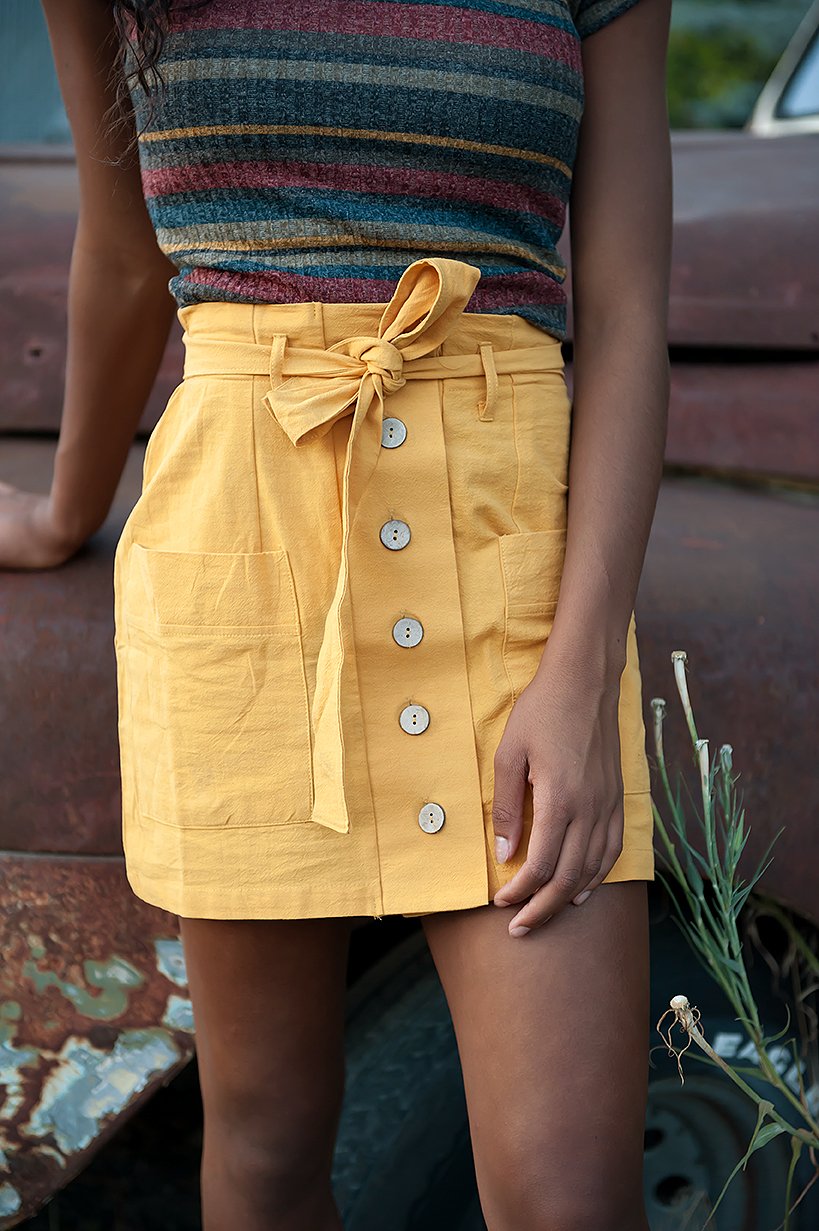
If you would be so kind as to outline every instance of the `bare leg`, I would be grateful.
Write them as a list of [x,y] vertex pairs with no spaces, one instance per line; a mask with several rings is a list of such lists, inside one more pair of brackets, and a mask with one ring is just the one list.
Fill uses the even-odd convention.
[[519,939],[508,936],[509,908],[488,907],[425,916],[423,923],[452,1013],[462,1063],[481,1203],[490,1231],[648,1231],[642,1192],[643,1138],[648,1075],[649,1015],[648,913],[645,881],[602,883],[582,906],[567,906],[542,927]]
[[204,1141],[201,1176],[204,1231],[340,1231],[341,1223],[331,1193],[330,1172],[343,1088],[344,1058],[344,1004],[350,920],[270,921],[228,921],[181,919],[180,923],[193,1006],[204,1115]]

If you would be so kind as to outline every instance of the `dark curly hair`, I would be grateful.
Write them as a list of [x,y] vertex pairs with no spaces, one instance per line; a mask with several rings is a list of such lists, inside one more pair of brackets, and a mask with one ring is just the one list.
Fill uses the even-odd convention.
[[172,9],[201,7],[211,0],[112,0],[114,23],[119,46],[118,67],[118,102],[122,102],[135,82],[142,88],[148,101],[148,109],[145,120],[146,125],[153,115],[156,100],[165,88],[165,82],[158,64],[168,31]]

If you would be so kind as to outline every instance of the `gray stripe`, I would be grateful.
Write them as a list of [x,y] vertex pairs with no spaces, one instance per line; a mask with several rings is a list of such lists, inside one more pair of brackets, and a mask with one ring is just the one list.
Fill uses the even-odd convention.
[[[493,72],[537,80],[546,72],[560,74],[570,92],[577,90],[577,66],[549,59],[534,43],[531,50],[419,38],[382,35],[375,39],[371,35],[312,31],[309,36],[310,51],[316,59],[392,64],[417,64],[422,67],[439,63],[443,50],[448,65],[460,65],[466,70],[488,66]],[[295,46],[292,30],[221,30],[191,31],[168,35],[163,52],[163,64],[174,59],[240,58],[246,51],[256,59],[278,55],[288,58]],[[555,27],[543,25],[544,41]],[[562,5],[562,19],[570,21],[570,16]],[[540,0],[532,0],[532,7],[539,8]],[[574,38],[570,29],[566,34]]]
[[[160,246],[191,245],[169,255],[176,264],[183,258],[187,264],[213,264],[220,254],[207,246],[207,241],[220,242],[243,241],[251,244],[254,263],[257,269],[264,269],[266,261],[278,268],[309,261],[316,267],[329,263],[327,254],[337,247],[345,264],[354,264],[361,256],[360,245],[369,241],[386,240],[407,251],[406,226],[386,223],[358,222],[348,231],[349,245],[343,244],[339,221],[308,217],[297,220],[273,220],[254,224],[202,224],[191,227],[157,229]],[[413,223],[411,248],[436,250],[445,244],[456,244],[465,251],[484,248],[495,251],[500,244],[506,252],[517,254],[531,265],[559,264],[550,248],[548,237],[545,233],[543,247],[473,228],[442,227],[438,225]],[[331,241],[326,248],[315,249],[310,254],[289,256],[278,250],[265,251],[256,246],[260,242],[290,241],[295,246],[305,242],[307,236],[325,238]],[[383,263],[383,249],[378,249],[371,258],[376,264]],[[225,260],[236,254],[226,251]]]
[[202,58],[171,62],[163,72],[170,84],[212,80],[238,81],[248,79],[256,82],[270,80],[273,90],[277,79],[324,84],[338,84],[383,88],[399,91],[417,90],[455,93],[535,106],[563,113],[579,121],[582,109],[579,101],[555,89],[500,77],[473,73],[419,69],[411,66],[321,62],[316,60],[234,59]]

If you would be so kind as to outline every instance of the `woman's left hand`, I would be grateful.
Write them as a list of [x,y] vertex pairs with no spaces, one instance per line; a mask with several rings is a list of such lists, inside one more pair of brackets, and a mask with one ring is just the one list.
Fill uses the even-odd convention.
[[63,564],[79,549],[83,541],[82,536],[73,536],[68,528],[59,525],[54,515],[51,496],[26,491],[4,481],[0,481],[0,569],[29,570],[49,569]]
[[509,922],[510,935],[519,936],[540,925],[573,900],[577,905],[608,875],[622,848],[624,817],[618,717],[619,683],[593,681],[581,668],[569,667],[548,654],[548,645],[536,676],[515,702],[495,756],[493,822],[499,863],[513,857],[522,836],[522,811],[527,779],[533,792],[533,819],[525,864],[493,898],[497,906],[525,903]]

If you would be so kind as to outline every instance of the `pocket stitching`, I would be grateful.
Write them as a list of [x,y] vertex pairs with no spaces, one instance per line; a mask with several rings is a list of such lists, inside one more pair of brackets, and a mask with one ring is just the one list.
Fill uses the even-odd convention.
[[[540,373],[511,373],[512,413],[512,427],[517,466],[516,484],[512,502],[512,515],[518,530],[522,531],[516,510],[522,485],[522,470],[525,463],[521,456],[520,439],[521,432],[520,417],[523,412],[523,404],[518,392],[528,384],[536,386],[546,391],[551,388],[551,381],[543,378],[554,377],[555,390],[566,398],[566,409],[570,431],[572,409],[565,378],[564,369],[561,365],[560,371]],[[553,467],[551,459],[548,459],[548,473],[554,486],[553,495],[566,497],[568,491],[568,483],[559,478]]]
[[[130,544],[130,550],[141,573],[146,595],[150,598],[153,615],[153,624],[142,627],[190,629],[196,631],[202,629],[215,630],[246,629],[261,632],[290,629],[300,630],[294,580],[288,552],[284,549],[255,552],[218,552],[208,551],[194,552],[151,548],[134,541]],[[204,558],[216,560],[256,559],[267,557],[276,561],[280,572],[287,578],[288,603],[291,618],[289,622],[233,624],[178,623],[161,619],[156,603],[156,590],[154,579],[158,574],[152,574],[149,559],[164,560],[167,568],[174,559],[199,559]],[[134,616],[128,602],[128,591],[127,586],[123,599],[123,610],[129,614],[129,621],[140,622],[139,616]]]
[[[517,699],[520,693],[514,682],[510,665],[510,643],[514,643],[511,626],[514,616],[532,615],[553,616],[557,608],[558,598],[542,598],[529,602],[513,598],[510,585],[512,542],[532,542],[536,536],[543,537],[547,542],[552,539],[563,547],[560,558],[560,572],[562,577],[562,562],[565,551],[566,531],[562,528],[546,528],[540,530],[519,532],[498,537],[499,558],[504,590],[504,610],[502,655],[505,671],[513,699]],[[524,587],[532,580],[533,574],[524,574]]]

